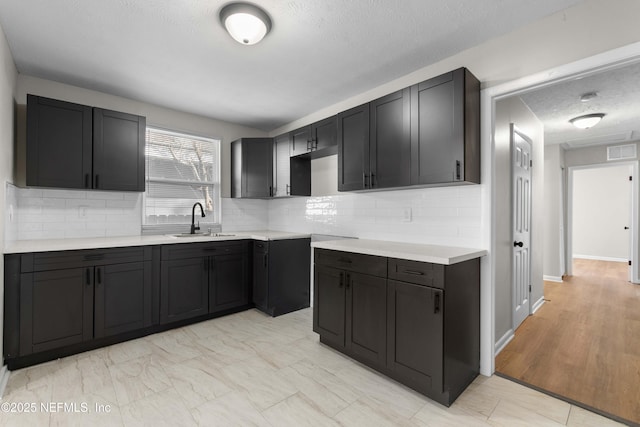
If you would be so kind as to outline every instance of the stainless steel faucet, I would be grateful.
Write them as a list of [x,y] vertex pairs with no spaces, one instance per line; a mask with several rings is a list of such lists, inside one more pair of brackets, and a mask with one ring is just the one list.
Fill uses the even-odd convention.
[[204,218],[206,216],[202,207],[201,203],[197,202],[193,205],[192,210],[192,221],[191,225],[190,234],[195,234],[196,230],[200,230],[199,223],[199,221],[197,227],[195,224],[195,210],[196,206],[200,206],[201,216]]

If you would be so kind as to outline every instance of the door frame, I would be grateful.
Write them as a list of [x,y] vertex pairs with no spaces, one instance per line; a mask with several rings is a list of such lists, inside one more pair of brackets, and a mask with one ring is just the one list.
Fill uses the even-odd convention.
[[574,172],[577,170],[596,169],[621,166],[631,166],[632,170],[631,174],[634,178],[631,183],[632,185],[631,194],[630,227],[630,248],[629,259],[637,261],[632,263],[629,275],[629,280],[633,283],[640,283],[638,276],[638,257],[639,239],[637,231],[638,229],[638,212],[639,214],[638,195],[639,188],[638,181],[639,160],[617,161],[606,163],[601,163],[568,167],[567,193],[567,237],[565,258],[568,262],[566,264],[566,275],[572,275],[573,243],[573,204]]
[[481,90],[481,143],[482,197],[483,201],[482,212],[482,235],[483,247],[489,247],[489,252],[481,261],[480,374],[491,376],[495,370],[496,341],[495,336],[495,289],[496,263],[505,261],[496,259],[495,252],[497,240],[494,232],[496,228],[496,209],[495,172],[494,168],[495,158],[495,107],[498,100],[571,79],[633,63],[640,61],[640,41],[628,45],[511,81]]

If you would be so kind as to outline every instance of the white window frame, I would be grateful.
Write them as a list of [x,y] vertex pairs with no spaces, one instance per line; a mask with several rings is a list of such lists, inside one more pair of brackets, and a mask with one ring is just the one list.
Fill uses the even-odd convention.
[[[203,136],[181,131],[170,130],[160,127],[151,125],[146,128],[149,131],[185,138],[190,138],[214,143],[214,147],[212,151],[215,159],[217,159],[216,174],[213,181],[203,181],[202,184],[211,185],[213,188],[213,215],[208,214],[205,218],[201,218],[199,208],[196,208],[195,221],[200,223],[201,231],[206,232],[209,228],[214,232],[221,232],[221,150],[222,138]],[[144,191],[142,201],[142,235],[167,234],[190,232],[190,224],[179,223],[147,224],[147,190]],[[164,178],[153,178],[149,176],[148,159],[145,151],[145,186],[147,189],[150,182],[170,184],[182,184],[186,185],[193,184],[193,181]],[[185,206],[185,210],[191,215],[192,206]]]

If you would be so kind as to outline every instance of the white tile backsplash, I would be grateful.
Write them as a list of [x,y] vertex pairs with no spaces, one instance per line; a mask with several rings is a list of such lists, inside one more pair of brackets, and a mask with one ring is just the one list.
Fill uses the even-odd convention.
[[[482,247],[481,234],[481,185],[399,190],[365,193],[348,193],[332,196],[283,199],[269,200],[269,228],[275,230],[349,236],[362,238],[468,247]],[[409,208],[411,212],[409,223],[405,219],[405,212]]]
[[13,221],[6,220],[5,228],[7,235],[6,241],[40,239],[140,235],[141,226],[142,194],[132,193],[73,190],[19,188],[7,183],[7,207],[14,206]]
[[233,231],[265,230],[269,229],[268,218],[269,220],[268,209],[268,205],[269,201],[265,200],[223,198],[221,203],[222,229],[224,232]]
[[[307,197],[265,200],[222,198],[222,231],[270,230],[336,235],[373,239],[470,247],[482,247],[481,219],[482,185],[398,190],[363,193],[349,193],[319,197]],[[142,213],[142,194],[134,193],[33,189],[22,189],[7,183],[7,209],[13,209],[13,221],[10,214],[5,215],[5,240],[22,240],[56,238],[119,236],[140,234]],[[406,211],[410,211],[410,221],[406,221]]]

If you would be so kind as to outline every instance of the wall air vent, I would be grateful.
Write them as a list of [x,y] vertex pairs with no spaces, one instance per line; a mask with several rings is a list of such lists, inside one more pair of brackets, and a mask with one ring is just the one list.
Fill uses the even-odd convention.
[[607,160],[610,161],[628,159],[635,159],[637,156],[637,148],[636,144],[627,145],[613,146],[607,147]]

